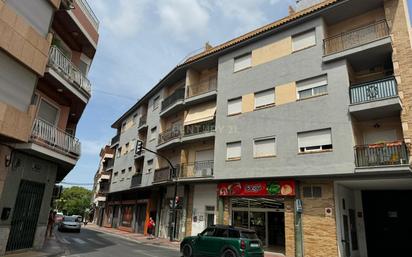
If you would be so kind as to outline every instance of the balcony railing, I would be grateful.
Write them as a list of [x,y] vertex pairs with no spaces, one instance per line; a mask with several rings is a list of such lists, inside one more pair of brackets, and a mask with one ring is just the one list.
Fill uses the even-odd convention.
[[147,115],[142,116],[140,117],[138,127],[141,127],[147,124]]
[[193,85],[189,85],[187,88],[187,98],[195,96],[209,92],[213,91],[217,89],[217,78],[218,77],[214,76],[206,80],[201,81],[198,83]]
[[105,194],[109,192],[110,187],[110,183],[108,182],[100,182],[99,189],[98,193]]
[[206,161],[196,161],[192,163],[182,164],[182,169],[180,175],[181,178],[193,178],[208,177],[213,176],[213,169],[214,161],[212,160],[208,160]]
[[69,58],[67,58],[59,48],[55,46],[50,47],[49,55],[48,66],[52,67],[57,72],[63,76],[68,82],[73,84],[80,89],[85,91],[89,94],[91,94],[91,83],[75,65],[71,62]]
[[118,134],[112,138],[111,141],[111,145],[113,145],[119,142],[120,138],[120,134]]
[[135,187],[141,185],[142,181],[142,174],[138,173],[140,174],[136,174],[132,176],[131,185],[131,187]]
[[105,161],[105,170],[109,170],[113,169],[114,164],[114,160],[112,157],[111,159],[107,159],[107,161]]
[[182,133],[182,125],[179,125],[172,128],[167,129],[161,133],[159,135],[158,141],[158,145],[160,145],[167,142],[177,138],[180,138]]
[[33,126],[31,137],[31,140],[42,145],[44,145],[51,149],[70,154],[73,154],[79,156],[81,147],[80,141],[76,138],[62,130],[44,121],[39,119],[35,119]]
[[351,86],[350,89],[350,94],[351,104],[355,104],[373,101],[393,97],[398,95],[397,87],[397,83],[395,77],[391,76],[386,78],[369,82]]
[[77,1],[79,5],[82,9],[88,18],[95,28],[97,31],[99,27],[99,21],[97,17],[91,8],[86,0],[79,0]]
[[355,161],[356,167],[360,167],[381,166],[393,165],[408,164],[409,160],[408,146],[405,142],[399,141],[394,142],[387,142],[378,144],[364,145],[355,146],[354,150],[355,152]]
[[373,24],[363,27],[346,32],[340,34],[329,38],[324,39],[324,54],[326,55],[336,53],[365,44],[369,43],[382,38],[389,36],[389,29],[386,20],[382,20]]
[[216,131],[215,130],[215,122],[214,120],[211,120],[203,122],[187,125],[184,127],[184,136],[189,136],[207,133]]
[[[153,181],[154,183],[170,181],[174,176],[171,171],[170,167],[164,167],[155,170]],[[180,165],[175,165],[176,174],[177,176],[180,172]]]
[[172,105],[180,100],[182,100],[184,99],[185,89],[183,88],[179,88],[169,96],[165,98],[162,102],[161,107],[161,111],[163,111]]

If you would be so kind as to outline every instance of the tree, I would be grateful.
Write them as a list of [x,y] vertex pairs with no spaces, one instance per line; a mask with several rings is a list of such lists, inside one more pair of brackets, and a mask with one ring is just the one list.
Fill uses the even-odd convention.
[[60,211],[67,215],[84,215],[86,209],[90,208],[90,205],[92,193],[91,191],[82,187],[74,186],[69,188],[64,188],[62,193],[61,198],[56,201],[56,208]]

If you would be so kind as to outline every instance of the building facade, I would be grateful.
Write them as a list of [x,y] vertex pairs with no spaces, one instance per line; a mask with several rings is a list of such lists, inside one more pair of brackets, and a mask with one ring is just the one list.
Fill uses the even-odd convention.
[[69,1],[61,0],[0,0],[0,64],[0,154],[1,158],[0,173],[0,255],[30,248],[39,249],[43,247],[54,186],[64,178],[75,165],[80,156],[80,141],[75,137],[77,124],[91,95],[91,85],[86,76],[95,53],[98,39],[98,21],[85,0]]
[[[407,2],[403,0],[328,0],[293,13],[286,17],[215,47],[207,46],[204,51],[191,57],[171,71],[140,100],[112,125],[118,131],[111,144],[115,152],[113,175],[107,200],[106,225],[133,232],[146,233],[145,225],[150,216],[155,219],[157,236],[178,238],[199,233],[211,223],[228,224],[254,229],[268,251],[280,252],[288,256],[375,256],[382,254],[401,256],[410,249],[405,236],[412,225],[408,218],[412,211],[404,202],[411,197],[412,181],[410,163],[410,147],[409,81],[411,77],[411,56],[410,23]],[[146,148],[158,152],[158,156],[148,151],[136,156],[134,149],[138,139],[143,141]],[[173,200],[176,206],[176,217],[172,215]]]

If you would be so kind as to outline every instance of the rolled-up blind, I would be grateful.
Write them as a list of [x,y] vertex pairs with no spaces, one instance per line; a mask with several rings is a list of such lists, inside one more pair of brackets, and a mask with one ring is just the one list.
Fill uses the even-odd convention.
[[227,143],[227,159],[235,158],[239,158],[241,155],[241,142],[239,141],[240,142]]
[[332,144],[331,133],[331,129],[322,129],[324,130],[319,130],[315,131],[298,133],[298,144],[299,148],[304,147],[319,146],[324,145],[328,145]]

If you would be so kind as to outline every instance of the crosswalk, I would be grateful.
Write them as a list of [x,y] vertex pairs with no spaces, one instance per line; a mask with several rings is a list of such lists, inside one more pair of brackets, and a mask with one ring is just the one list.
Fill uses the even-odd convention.
[[104,243],[99,241],[95,239],[84,239],[68,236],[62,236],[64,237],[60,237],[59,240],[62,243],[68,245],[75,244],[79,244],[81,245],[86,244],[91,244],[89,243],[100,245],[104,245]]

